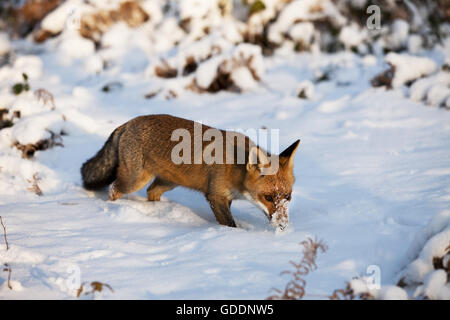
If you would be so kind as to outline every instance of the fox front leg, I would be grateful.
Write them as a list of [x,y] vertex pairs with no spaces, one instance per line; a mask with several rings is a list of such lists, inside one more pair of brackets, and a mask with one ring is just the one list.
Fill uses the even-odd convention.
[[236,224],[233,218],[230,210],[231,202],[228,198],[219,196],[212,196],[208,194],[206,196],[211,208],[214,213],[217,220],[221,225],[225,225],[231,227],[236,227]]

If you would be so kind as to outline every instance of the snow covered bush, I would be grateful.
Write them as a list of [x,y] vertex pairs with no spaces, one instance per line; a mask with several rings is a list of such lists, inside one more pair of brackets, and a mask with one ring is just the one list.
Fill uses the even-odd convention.
[[13,84],[10,91],[3,91],[0,95],[0,99],[7,107],[0,109],[0,131],[1,138],[9,141],[9,145],[16,148],[22,152],[22,157],[27,159],[33,157],[36,151],[42,151],[57,146],[62,146],[62,141],[61,134],[64,134],[64,124],[65,120],[63,115],[57,111],[53,95],[49,91],[42,88],[32,91],[30,81],[41,77],[43,68],[41,59],[34,56],[21,56],[15,60],[12,68],[8,66],[3,67],[0,72],[3,77],[2,81],[21,79],[20,81]]
[[[245,91],[256,88],[263,75],[262,68],[254,65],[263,63],[252,61],[248,67],[245,58],[235,58],[231,52],[243,44],[251,44],[260,48],[261,53],[253,53],[253,60],[264,60],[259,56],[304,51],[319,52],[352,51],[362,55],[373,54],[377,55],[392,51],[403,53],[387,55],[386,60],[392,67],[372,82],[376,86],[398,87],[434,72],[433,62],[409,55],[419,53],[425,48],[431,48],[450,35],[450,26],[447,22],[446,4],[411,0],[404,3],[382,0],[371,1],[337,0],[248,0],[244,1],[218,0],[125,0],[97,1],[67,0],[48,6],[39,21],[28,31],[34,33],[36,41],[43,42],[54,36],[58,40],[51,44],[56,44],[66,64],[81,60],[83,68],[91,74],[98,74],[106,69],[117,67],[125,70],[145,68],[147,76],[174,80],[161,86],[173,86],[173,81],[178,81],[181,87],[186,86],[199,92],[215,92],[221,90]],[[369,29],[367,7],[372,4],[379,6],[383,18],[376,29]],[[431,90],[432,95],[425,100],[430,104],[447,105],[447,90],[443,87],[436,87]],[[133,48],[139,55],[127,56],[125,48]],[[412,62],[417,68],[407,68]]]
[[216,92],[220,90],[231,90],[244,91],[254,89],[261,78],[264,71],[263,61],[261,53],[261,49],[257,46],[248,44],[240,44],[228,52],[216,56],[202,63],[196,71],[194,79],[194,85],[201,91],[205,90],[209,92]]
[[347,283],[346,289],[335,290],[331,298],[334,299],[375,299],[386,300],[427,299],[450,300],[450,210],[444,210],[431,219],[428,225],[417,234],[414,241],[407,252],[408,259],[412,260],[400,273],[397,285],[384,285],[377,289],[369,288],[364,278],[360,279],[355,279]]
[[412,298],[439,299],[450,300],[450,210],[444,210],[433,218],[425,228],[416,236],[416,240],[409,249],[408,256],[415,258],[405,269],[402,273],[399,285],[412,291]]
[[[184,50],[180,51],[174,56],[162,60],[147,68],[147,75],[151,76],[154,75],[164,78],[186,77],[186,79],[192,79],[187,88],[197,92],[217,92],[221,90],[244,91],[253,89],[257,86],[257,82],[261,80],[264,72],[264,65],[261,48],[255,45],[243,43],[236,46],[224,39],[212,37],[209,37],[193,43]],[[181,82],[185,82],[182,78]]]
[[399,54],[391,52],[384,58],[390,67],[372,79],[372,85],[375,87],[385,86],[389,89],[394,88],[399,88],[407,85],[410,98],[416,101],[422,101],[431,106],[450,108],[450,72],[447,68],[446,62],[440,69],[434,60],[424,57],[420,57],[404,54]]
[[[336,0],[296,0],[292,1],[276,0],[247,0],[242,2],[229,0],[140,0],[84,1],[80,0],[50,1],[38,11],[38,1],[27,0],[23,7],[15,8],[12,14],[34,22],[28,28],[28,32],[33,31],[38,22],[40,34],[35,38],[43,41],[62,32],[70,21],[78,23],[80,35],[98,42],[103,34],[116,23],[122,21],[133,27],[150,24],[158,30],[166,21],[175,19],[178,26],[183,30],[184,36],[180,41],[181,45],[194,42],[212,33],[219,33],[225,38],[235,43],[245,41],[261,46],[264,54],[271,54],[276,48],[288,46],[296,50],[308,50],[319,47],[323,50],[335,50],[341,47],[362,52],[383,49],[398,51],[410,47],[417,50],[418,38],[427,38],[425,45],[430,46],[446,35],[447,8],[444,2],[433,3],[411,0],[404,3],[385,0],[366,1]],[[384,18],[380,20],[379,30],[388,30],[383,32],[371,32],[366,25],[368,14],[366,10],[369,5],[378,5]]]
[[402,55],[395,53],[389,53],[385,59],[387,63],[393,67],[395,71],[392,81],[392,87],[397,88],[409,82],[411,82],[425,76],[429,75],[433,73],[437,70],[437,66],[435,62],[429,58],[425,58],[413,56],[402,54]]
[[444,107],[450,110],[450,70],[446,70],[445,64],[438,73],[420,79],[413,83],[410,88],[410,98],[416,101],[425,101],[428,105],[440,107]]
[[391,52],[385,58],[389,68],[371,80],[374,87],[383,86],[390,88],[398,88],[403,85],[407,85],[412,83],[422,77],[427,76],[433,73],[437,70],[437,66],[435,62],[428,58],[413,56],[405,54],[399,54]]

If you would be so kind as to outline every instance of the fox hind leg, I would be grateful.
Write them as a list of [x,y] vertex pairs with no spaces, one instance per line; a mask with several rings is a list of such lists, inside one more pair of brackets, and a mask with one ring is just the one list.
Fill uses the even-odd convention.
[[132,193],[141,189],[153,178],[153,175],[144,170],[140,170],[136,169],[134,170],[130,170],[123,166],[123,167],[119,166],[117,172],[117,176],[115,180],[110,187],[109,198],[112,201],[119,199],[123,194]]
[[162,194],[167,191],[171,190],[177,186],[176,184],[158,177],[156,177],[152,184],[148,187],[147,192],[147,196],[149,201],[159,201]]

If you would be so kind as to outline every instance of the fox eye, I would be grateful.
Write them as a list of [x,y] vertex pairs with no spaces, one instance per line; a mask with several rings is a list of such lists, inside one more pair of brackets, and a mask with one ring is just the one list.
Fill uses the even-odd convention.
[[273,196],[271,195],[264,195],[265,200],[269,202],[273,202]]

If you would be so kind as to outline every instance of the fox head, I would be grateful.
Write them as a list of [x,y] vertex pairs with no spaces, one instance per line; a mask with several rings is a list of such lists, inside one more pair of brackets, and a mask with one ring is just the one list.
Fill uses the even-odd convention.
[[288,210],[288,205],[291,199],[292,188],[295,180],[293,172],[294,163],[293,158],[301,140],[298,140],[277,156],[273,155],[268,157],[256,146],[251,147],[249,153],[249,158],[246,167],[247,173],[244,181],[244,185],[246,189],[246,197],[263,211],[273,226],[282,230],[287,226],[289,221]]

